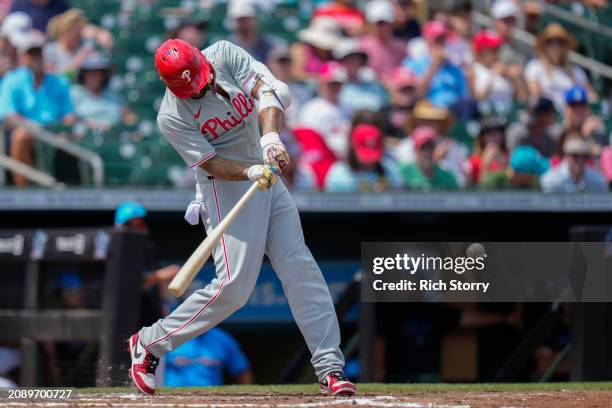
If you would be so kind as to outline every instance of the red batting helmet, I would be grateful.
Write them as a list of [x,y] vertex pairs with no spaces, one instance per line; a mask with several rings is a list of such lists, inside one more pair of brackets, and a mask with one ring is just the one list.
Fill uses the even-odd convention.
[[171,39],[166,41],[156,50],[155,57],[155,62],[156,68],[162,80],[171,91],[178,97],[184,99],[197,95],[208,84],[211,73],[210,68],[202,52],[181,39]]

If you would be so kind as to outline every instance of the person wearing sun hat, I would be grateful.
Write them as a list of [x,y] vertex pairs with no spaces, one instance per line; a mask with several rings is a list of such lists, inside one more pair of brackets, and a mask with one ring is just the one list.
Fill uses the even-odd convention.
[[297,32],[297,37],[298,41],[293,43],[291,47],[292,70],[295,80],[316,80],[321,70],[325,64],[333,60],[332,49],[344,38],[340,26],[336,20],[327,16],[322,16],[311,20],[309,26]]
[[393,25],[395,21],[395,14],[393,2],[390,0],[373,0],[367,3],[365,12],[367,21],[370,27],[370,33],[360,38],[360,47],[368,56],[368,64],[374,71],[380,80],[386,80],[386,78],[396,67],[400,66],[401,62],[406,54],[406,43],[398,39],[393,36]]
[[588,163],[599,153],[599,148],[592,140],[578,136],[566,138],[563,144],[563,159],[559,165],[553,168],[542,176],[540,181],[544,192],[567,193],[594,192],[609,192],[608,184],[602,174],[594,167]]
[[579,85],[587,90],[591,100],[597,99],[597,95],[591,87],[587,76],[584,70],[569,60],[569,51],[577,48],[577,42],[574,36],[558,23],[550,23],[537,37],[535,47],[537,58],[533,59],[526,65],[524,74],[530,97],[534,99],[543,96],[553,100],[558,110],[562,109],[564,102],[565,94],[572,86]]
[[346,161],[338,161],[330,168],[325,181],[324,190],[328,192],[363,192],[382,191],[392,189],[400,189],[402,185],[401,177],[394,162],[384,156],[383,134],[380,128],[370,124],[359,124],[353,128],[350,134],[350,143]]
[[446,190],[455,190],[459,188],[457,181],[452,173],[440,167],[435,151],[441,140],[436,130],[429,126],[420,126],[414,130],[410,136],[413,142],[415,155],[415,159],[412,163],[406,164],[400,167],[405,187],[412,190],[431,190],[435,189]]

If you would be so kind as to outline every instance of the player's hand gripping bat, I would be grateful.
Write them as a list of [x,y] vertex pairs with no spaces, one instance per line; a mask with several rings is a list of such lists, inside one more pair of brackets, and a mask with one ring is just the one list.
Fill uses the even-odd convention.
[[170,293],[177,297],[182,296],[185,291],[205,263],[211,255],[213,250],[220,240],[223,234],[232,223],[243,208],[259,188],[259,184],[256,180],[220,223],[207,236],[188,259],[170,283],[168,287]]

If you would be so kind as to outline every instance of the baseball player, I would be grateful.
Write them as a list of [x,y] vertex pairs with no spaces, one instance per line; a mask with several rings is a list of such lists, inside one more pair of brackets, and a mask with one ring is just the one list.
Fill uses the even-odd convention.
[[130,372],[131,380],[141,392],[153,395],[155,391],[155,373],[159,357],[218,324],[246,303],[256,283],[264,253],[268,257],[281,282],[294,317],[312,355],[311,360],[324,395],[356,395],[356,388],[343,373],[344,359],[339,347],[340,332],[332,300],[322,274],[305,243],[296,205],[282,181],[277,181],[277,174],[289,161],[289,156],[279,136],[285,112],[291,101],[287,85],[276,79],[264,65],[256,61],[241,48],[226,41],[220,41],[201,51],[181,40],[171,39],[160,45],[155,54],[156,68],[167,89],[158,114],[158,124],[164,136],[194,171],[197,182],[196,199],[187,209],[186,220],[196,225],[201,217],[208,233],[215,228],[255,180],[262,190],[252,198],[223,236],[213,253],[217,277],[204,288],[196,291],[168,316],[134,334],[128,341],[132,362]]

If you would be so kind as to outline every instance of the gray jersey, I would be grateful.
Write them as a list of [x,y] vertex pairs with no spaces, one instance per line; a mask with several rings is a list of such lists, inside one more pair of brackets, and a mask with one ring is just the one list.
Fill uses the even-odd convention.
[[227,41],[219,41],[201,52],[211,64],[216,74],[216,82],[228,93],[230,100],[220,94],[210,91],[201,99],[180,99],[167,89],[158,112],[157,121],[163,135],[195,172],[198,184],[197,195],[201,196],[201,183],[209,175],[198,166],[216,155],[225,159],[237,161],[248,164],[261,164],[263,154],[259,142],[260,134],[256,100],[251,96],[251,91],[259,79],[272,80],[272,74],[264,65],[256,61],[243,49]]

